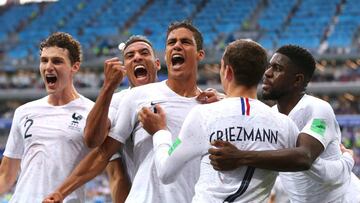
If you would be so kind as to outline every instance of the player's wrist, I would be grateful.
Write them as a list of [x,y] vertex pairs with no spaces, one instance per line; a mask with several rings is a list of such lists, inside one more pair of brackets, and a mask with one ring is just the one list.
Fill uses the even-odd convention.
[[60,201],[58,202],[63,202],[65,195],[61,192],[58,190],[54,192],[54,196],[55,198],[53,199]]
[[111,94],[115,91],[118,86],[118,84],[116,83],[104,82],[103,86],[102,88],[104,92],[111,92]]

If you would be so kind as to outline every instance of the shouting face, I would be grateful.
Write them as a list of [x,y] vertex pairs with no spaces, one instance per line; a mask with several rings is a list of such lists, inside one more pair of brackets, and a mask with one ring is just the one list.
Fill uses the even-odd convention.
[[160,61],[155,57],[152,49],[150,45],[145,42],[140,41],[130,44],[124,51],[124,64],[127,71],[127,76],[132,87],[134,87],[154,82],[157,80],[157,71],[160,70]]

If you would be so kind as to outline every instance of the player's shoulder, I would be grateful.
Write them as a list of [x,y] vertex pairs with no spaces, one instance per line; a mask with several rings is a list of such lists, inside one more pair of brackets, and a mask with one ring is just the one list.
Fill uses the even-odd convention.
[[138,91],[140,92],[142,91],[146,91],[156,89],[163,86],[164,85],[166,85],[164,81],[160,81],[162,82],[156,82],[143,85],[131,88],[131,91],[136,91],[134,92]]
[[22,110],[30,107],[34,107],[45,106],[47,104],[48,96],[45,96],[45,97],[35,100],[25,103],[17,108],[17,110]]
[[91,108],[93,107],[94,103],[95,102],[86,97],[82,95],[79,95],[79,99],[75,101],[77,104],[77,105],[86,107]]
[[17,116],[28,114],[26,113],[33,112],[39,112],[43,111],[40,109],[46,108],[47,104],[48,96],[45,96],[45,97],[22,104],[22,105],[15,109],[15,114],[13,115],[19,115]]
[[123,89],[120,91],[116,92],[113,94],[113,98],[120,98],[127,94],[130,90],[130,88],[125,88],[127,89]]
[[136,87],[131,88],[123,97],[118,100],[120,100],[125,103],[130,104],[131,103],[136,105],[143,102],[144,101],[149,101],[155,99],[159,99],[159,97],[166,95],[169,91],[164,81],[161,82],[151,83],[144,85]]
[[326,101],[316,97],[309,95],[305,94],[299,103],[303,108],[310,109],[314,111],[332,111],[332,108],[330,104]]

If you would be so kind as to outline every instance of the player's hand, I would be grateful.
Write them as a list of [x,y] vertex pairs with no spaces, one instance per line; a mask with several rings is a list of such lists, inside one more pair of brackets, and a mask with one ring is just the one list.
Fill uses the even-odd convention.
[[157,104],[153,107],[156,109],[156,113],[155,113],[148,107],[143,107],[138,114],[138,118],[140,122],[141,122],[144,129],[151,135],[155,134],[158,131],[164,129],[166,129],[166,116],[164,110],[160,107],[161,106]]
[[210,148],[208,151],[210,155],[209,156],[210,162],[214,169],[220,171],[224,171],[233,170],[239,167],[240,159],[239,159],[241,152],[238,148],[230,143],[230,142],[218,140],[216,140],[211,143],[214,147]]
[[204,104],[216,102],[226,97],[225,96],[225,95],[221,93],[217,92],[217,90],[212,88],[209,88],[199,94],[196,98],[200,103]]
[[354,155],[353,150],[345,148],[346,147],[342,144],[340,144],[340,149],[342,153],[349,152],[347,153],[351,154],[351,155],[354,159]]
[[120,60],[116,57],[104,61],[104,86],[109,86],[116,89],[121,82],[126,74],[126,70],[124,66]]
[[62,203],[64,198],[63,197],[61,193],[58,192],[54,192],[56,193],[53,193],[47,196],[42,202],[43,203]]

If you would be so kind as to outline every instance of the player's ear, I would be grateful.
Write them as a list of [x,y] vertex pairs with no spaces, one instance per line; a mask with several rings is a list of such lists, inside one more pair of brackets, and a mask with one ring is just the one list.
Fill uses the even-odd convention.
[[205,57],[205,51],[202,49],[198,51],[197,57],[199,61],[203,60]]
[[161,68],[161,64],[159,58],[156,58],[155,61],[156,69],[159,71]]
[[234,77],[234,73],[233,69],[230,65],[226,65],[225,68],[225,77],[228,81],[232,81]]
[[80,62],[76,62],[72,65],[71,70],[71,72],[75,73],[79,71],[80,67]]
[[304,74],[300,73],[299,73],[295,75],[295,81],[294,86],[297,87],[303,87],[305,82],[305,78]]

